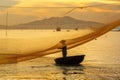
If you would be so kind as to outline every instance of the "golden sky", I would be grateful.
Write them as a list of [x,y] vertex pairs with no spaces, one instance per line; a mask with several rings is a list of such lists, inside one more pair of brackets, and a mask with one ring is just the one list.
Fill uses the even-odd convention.
[[10,25],[13,24],[18,24],[32,21],[46,18],[60,16],[64,16],[64,15],[66,12],[71,10],[72,8],[51,9],[49,8],[44,9],[38,8],[12,8],[15,7],[77,7],[90,6],[97,5],[110,4],[106,6],[92,7],[90,7],[82,9],[75,9],[74,11],[67,15],[65,16],[71,16],[75,18],[86,20],[92,20],[98,22],[103,22],[104,18],[108,18],[110,16],[114,16],[112,15],[118,16],[119,13],[120,15],[120,1],[118,0],[73,0],[75,1],[71,0],[0,0],[0,5],[10,6],[7,8],[0,8],[0,15],[1,21],[0,19],[0,24],[3,23],[5,24],[5,16],[7,11],[8,11],[9,17],[9,21]]
[[[114,3],[119,4],[119,0],[118,1],[116,0],[73,0],[75,1],[71,0],[14,0],[20,2],[16,5],[19,6],[31,6],[40,5],[38,4],[43,2],[44,3],[44,2],[51,3],[55,2],[62,3],[67,3],[71,4],[78,3],[83,3],[81,4],[86,3],[98,3],[96,2],[101,3],[106,3],[104,4],[109,3]],[[43,4],[46,6],[49,6],[49,4]]]

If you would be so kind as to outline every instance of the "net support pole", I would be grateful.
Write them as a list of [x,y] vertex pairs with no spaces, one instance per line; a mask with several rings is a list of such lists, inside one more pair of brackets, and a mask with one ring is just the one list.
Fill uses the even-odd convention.
[[6,23],[5,34],[6,38],[8,35],[8,30],[7,32],[8,26],[8,11],[7,9],[6,18]]

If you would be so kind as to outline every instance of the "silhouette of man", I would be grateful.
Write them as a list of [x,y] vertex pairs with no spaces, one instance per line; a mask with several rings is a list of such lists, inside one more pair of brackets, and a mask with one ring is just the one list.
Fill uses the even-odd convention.
[[63,47],[59,49],[62,49],[62,52],[63,58],[66,58],[67,54],[67,48],[66,43],[65,45],[66,40],[61,40],[60,43],[61,43]]

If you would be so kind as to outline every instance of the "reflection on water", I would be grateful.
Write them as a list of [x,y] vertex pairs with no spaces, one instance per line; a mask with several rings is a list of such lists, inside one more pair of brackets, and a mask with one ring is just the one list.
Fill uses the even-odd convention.
[[34,60],[23,62],[21,62],[17,64],[11,64],[1,65],[0,68],[0,80],[7,80],[5,79],[13,80],[17,79],[18,80],[31,80],[29,79],[36,80],[119,80],[120,78],[120,64],[92,64],[93,60],[91,63],[79,65],[67,66],[63,65],[65,66],[59,66],[54,64],[53,59],[54,58],[48,58],[42,57],[44,58],[41,58]]
[[[60,66],[59,64],[59,66],[62,71],[63,76],[64,74],[63,79],[64,80],[68,80],[70,78],[71,80],[71,78],[75,79],[74,75],[80,75],[84,74],[84,66],[82,65],[78,65],[68,66],[64,65]],[[69,77],[72,76],[74,77]]]
[[61,66],[57,65],[54,63],[54,59],[59,56],[61,56],[61,53],[59,53],[43,57],[35,59],[22,62],[14,64],[4,64],[0,65],[0,80],[38,80],[120,80],[120,57],[119,59],[120,54],[119,49],[120,51],[120,43],[119,45],[120,37],[119,38],[120,33],[118,32],[111,32],[99,38],[98,39],[81,46],[80,46],[68,51],[70,54],[68,55],[77,55],[77,54],[82,52],[86,53],[85,59],[83,63],[81,65],[65,66],[66,65]]

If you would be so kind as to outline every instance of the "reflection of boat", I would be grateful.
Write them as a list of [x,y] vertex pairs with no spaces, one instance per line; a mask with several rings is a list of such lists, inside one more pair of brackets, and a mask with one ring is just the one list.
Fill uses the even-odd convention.
[[71,56],[63,58],[64,57],[58,58],[55,59],[56,64],[65,64],[66,65],[77,64],[81,63],[84,59],[84,56],[86,55],[80,55],[76,56]]

